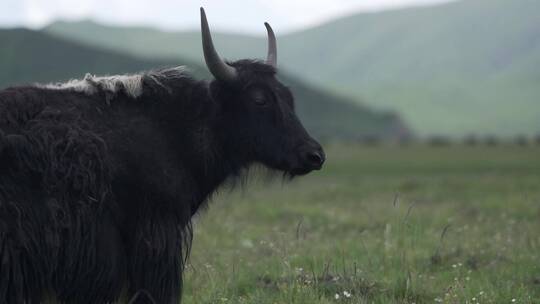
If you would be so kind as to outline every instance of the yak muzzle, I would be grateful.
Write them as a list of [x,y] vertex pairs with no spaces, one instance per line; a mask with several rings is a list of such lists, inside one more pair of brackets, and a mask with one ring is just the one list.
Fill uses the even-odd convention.
[[295,175],[303,175],[308,173],[314,170],[320,170],[326,160],[326,156],[324,151],[320,145],[314,141],[302,147],[301,148],[297,155],[297,164],[292,168],[291,173]]

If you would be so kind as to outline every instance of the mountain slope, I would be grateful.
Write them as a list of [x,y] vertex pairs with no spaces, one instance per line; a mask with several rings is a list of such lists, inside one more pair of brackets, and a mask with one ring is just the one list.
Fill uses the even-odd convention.
[[[199,78],[209,76],[203,67],[184,60],[160,60],[142,59],[129,56],[116,52],[97,49],[56,38],[44,33],[20,29],[13,30],[0,30],[0,40],[3,44],[0,50],[0,88],[16,84],[39,82],[52,82],[84,77],[85,73],[98,74],[107,74],[130,73],[160,67],[185,64],[193,71],[195,76]],[[408,132],[398,117],[389,114],[374,112],[353,104],[345,99],[335,97],[323,91],[314,89],[293,78],[283,75],[283,81],[290,85],[296,97],[299,115],[308,129],[320,138],[335,139],[354,139],[366,134],[376,134],[382,136],[396,136],[397,132]]]
[[[536,0],[465,0],[436,6],[412,8],[374,13],[360,14],[337,20],[305,31],[279,37],[280,64],[294,74],[326,89],[367,102],[374,106],[397,111],[421,134],[438,133],[461,135],[472,132],[508,135],[519,133],[531,134],[540,131],[540,87],[537,82],[540,76],[540,2]],[[47,29],[52,33],[94,45],[127,51],[137,56],[158,57],[183,56],[192,60],[201,60],[200,40],[198,32],[170,33],[141,28],[137,29],[106,27],[87,22],[73,24],[57,23]],[[221,53],[230,58],[265,56],[265,38],[216,34],[215,39]]]
[[[81,78],[87,73],[98,74],[132,73],[158,67],[170,66],[172,61],[143,59],[135,58],[111,51],[102,51],[80,45],[42,33],[23,29],[15,29],[11,30],[0,30],[0,40],[2,44],[0,51],[0,88],[12,84],[22,84],[32,82],[47,82],[65,80],[72,78]],[[197,66],[189,61],[184,60],[177,63],[193,66]],[[200,68],[196,69],[198,75],[202,75]]]

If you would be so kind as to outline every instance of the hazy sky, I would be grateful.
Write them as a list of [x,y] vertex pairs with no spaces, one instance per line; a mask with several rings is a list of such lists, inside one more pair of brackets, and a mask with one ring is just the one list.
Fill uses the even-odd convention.
[[136,25],[149,25],[160,28],[173,30],[194,29],[198,28],[199,20],[198,7],[204,6],[213,28],[221,30],[229,30],[239,32],[258,33],[262,31],[257,26],[268,20],[275,29],[284,32],[300,29],[324,22],[333,18],[362,11],[371,11],[413,5],[420,5],[440,3],[449,0],[237,0],[209,0],[201,1],[179,0],[1,0],[0,9],[0,26],[17,26],[40,27],[56,19],[78,20],[88,18],[111,24]]

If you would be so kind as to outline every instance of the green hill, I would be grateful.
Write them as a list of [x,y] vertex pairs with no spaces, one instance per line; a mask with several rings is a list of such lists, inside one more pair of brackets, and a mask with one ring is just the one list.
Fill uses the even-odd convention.
[[[0,88],[14,84],[22,84],[34,82],[51,82],[83,77],[87,73],[99,75],[104,74],[131,73],[171,65],[171,61],[134,58],[126,55],[111,51],[102,51],[61,39],[39,32],[23,29],[15,29],[11,30],[0,30],[0,40],[2,44],[0,51]],[[197,65],[185,60],[177,63],[176,65],[182,64],[197,67]],[[201,68],[196,68],[196,74],[202,76]]]
[[[414,130],[422,134],[437,133],[459,135],[475,132],[508,135],[519,133],[532,134],[540,131],[540,17],[540,2],[536,0],[465,0],[431,7],[418,7],[374,13],[357,14],[304,31],[279,36],[280,64],[294,74],[326,89],[367,102],[374,106],[399,112]],[[183,56],[192,60],[201,60],[199,32],[170,33],[143,28],[123,28],[98,25],[90,22],[56,23],[47,28],[49,32],[90,44],[125,51],[138,56],[165,58]],[[217,34],[215,39],[220,51],[228,58],[264,56],[265,38],[225,34]]]
[[[0,88],[10,85],[39,82],[53,82],[83,77],[85,73],[104,74],[132,73],[138,71],[167,66],[186,65],[193,71],[196,77],[209,77],[205,69],[197,64],[184,60],[160,60],[142,59],[112,51],[102,50],[81,45],[48,35],[44,33],[21,29],[0,30],[0,40],[2,44],[0,51]],[[333,139],[354,139],[366,134],[376,134],[382,136],[397,136],[398,132],[408,132],[397,116],[389,114],[374,112],[356,105],[343,98],[338,98],[321,90],[314,89],[286,75],[282,78],[295,92],[299,114],[308,129],[320,138]]]

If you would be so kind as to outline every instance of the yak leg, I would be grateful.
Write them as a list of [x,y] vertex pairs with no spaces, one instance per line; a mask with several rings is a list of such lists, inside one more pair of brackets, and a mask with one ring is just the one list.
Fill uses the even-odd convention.
[[13,203],[7,204],[0,202],[0,303],[40,303],[46,287],[47,278],[47,253],[42,242],[42,238],[41,229],[37,229],[38,218],[31,221],[26,217],[32,212],[25,212],[24,208]]
[[57,271],[55,281],[56,297],[60,303],[92,304],[97,303],[115,303],[121,295],[122,289],[126,287],[125,252],[121,242],[120,234],[110,217],[106,215],[97,219],[97,224],[82,223],[70,227],[86,238],[80,240],[71,240],[63,246],[68,250],[63,252],[64,262]]
[[11,240],[7,239],[3,236],[0,236],[0,303],[39,303],[42,296],[44,284],[42,274],[34,270],[35,266],[29,257]]
[[128,255],[131,254],[129,261],[129,276],[130,285],[128,299],[138,304],[149,303],[153,303],[168,304],[172,303],[176,304],[180,303],[182,288],[182,274],[184,263],[185,247],[187,246],[185,240],[185,229],[181,229],[175,221],[165,218],[153,222],[150,220],[146,220],[138,226],[138,230],[132,239],[133,245]]

